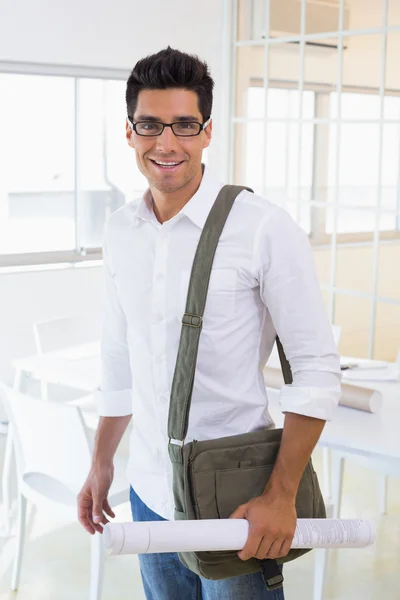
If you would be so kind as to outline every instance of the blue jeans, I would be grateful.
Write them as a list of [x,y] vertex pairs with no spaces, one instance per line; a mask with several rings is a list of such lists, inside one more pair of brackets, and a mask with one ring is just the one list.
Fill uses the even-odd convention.
[[[147,600],[284,600],[283,588],[268,592],[261,573],[249,574],[222,580],[209,580],[199,576],[188,569],[181,563],[177,553],[139,554],[139,560],[142,579]],[[163,521],[164,519],[149,509],[141,500],[131,487],[130,496],[132,515],[134,521]]]

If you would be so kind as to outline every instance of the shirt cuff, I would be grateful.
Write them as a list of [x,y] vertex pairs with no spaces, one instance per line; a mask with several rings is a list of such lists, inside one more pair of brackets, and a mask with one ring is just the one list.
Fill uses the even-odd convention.
[[110,417],[127,416],[132,414],[132,389],[123,389],[125,390],[111,391],[102,391],[102,390],[95,392],[95,400],[99,416]]
[[327,421],[331,421],[334,415],[335,410],[339,402],[341,394],[341,389],[340,385],[328,388],[318,387],[297,387],[290,385],[286,385],[281,389],[279,401],[282,412],[289,412],[311,417]]

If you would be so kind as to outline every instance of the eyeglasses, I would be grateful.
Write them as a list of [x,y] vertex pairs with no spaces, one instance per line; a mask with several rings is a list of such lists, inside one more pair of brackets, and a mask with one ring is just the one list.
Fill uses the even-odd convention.
[[136,132],[137,135],[144,136],[160,136],[166,127],[170,127],[175,135],[179,137],[187,137],[198,136],[209,124],[211,120],[211,116],[203,123],[192,121],[181,121],[168,124],[166,123],[150,121],[141,121],[134,124],[130,117],[126,118],[132,130]]

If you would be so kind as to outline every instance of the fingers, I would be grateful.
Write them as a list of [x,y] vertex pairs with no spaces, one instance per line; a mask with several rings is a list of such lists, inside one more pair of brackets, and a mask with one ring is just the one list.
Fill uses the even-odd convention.
[[242,560],[245,561],[257,555],[258,550],[260,545],[263,538],[262,533],[256,530],[251,530],[251,527],[250,527],[247,541],[243,549],[238,553],[238,557]]
[[93,535],[95,531],[90,515],[91,515],[91,510],[84,507],[79,504],[78,505],[78,519],[81,524],[87,532]]
[[91,513],[92,503],[91,495],[84,489],[82,489],[77,498],[78,517],[79,521],[82,525],[90,534],[94,534],[95,532],[91,517]]
[[282,545],[281,549],[280,549],[278,557],[283,557],[287,555],[291,548],[292,540],[293,539],[286,539]]
[[262,560],[266,558],[273,559],[283,557],[287,555],[291,547],[291,540],[287,538],[280,536],[274,539],[274,537],[269,537],[265,536],[262,540],[255,556],[256,559]]
[[262,560],[266,558],[274,559],[286,556],[291,548],[292,538],[288,538],[283,535],[276,532],[272,532],[268,535],[265,535],[265,531],[250,529],[247,541],[243,549],[238,554],[239,558],[245,561],[253,557]]
[[93,535],[95,532],[102,533],[103,531],[103,526],[109,522],[105,513],[112,518],[116,515],[112,510],[108,502],[107,498],[102,499],[99,495],[93,494],[94,498],[92,496],[92,492],[89,490],[85,490],[80,493],[77,500],[78,504],[78,520],[87,532]]

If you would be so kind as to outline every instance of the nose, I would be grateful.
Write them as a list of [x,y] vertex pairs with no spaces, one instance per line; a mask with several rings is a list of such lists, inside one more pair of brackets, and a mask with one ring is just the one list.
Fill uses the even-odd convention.
[[157,137],[157,149],[165,153],[170,152],[176,150],[178,145],[178,141],[176,137],[173,132],[171,127],[165,127],[163,133]]

